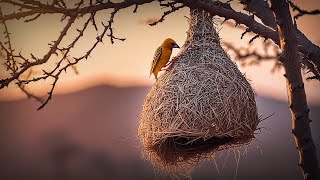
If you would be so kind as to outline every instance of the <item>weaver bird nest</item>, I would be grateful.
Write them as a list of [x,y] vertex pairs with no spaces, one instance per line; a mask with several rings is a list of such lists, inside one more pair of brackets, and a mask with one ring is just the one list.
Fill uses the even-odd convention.
[[170,172],[176,173],[191,165],[191,166],[216,152],[223,149],[237,147],[249,143],[253,137],[259,121],[254,92],[249,83],[221,46],[219,37],[216,31],[212,16],[204,11],[198,10],[192,10],[189,22],[190,27],[188,32],[186,41],[176,59],[173,69],[164,73],[155,83],[145,99],[138,132],[144,146],[143,155],[155,164]]

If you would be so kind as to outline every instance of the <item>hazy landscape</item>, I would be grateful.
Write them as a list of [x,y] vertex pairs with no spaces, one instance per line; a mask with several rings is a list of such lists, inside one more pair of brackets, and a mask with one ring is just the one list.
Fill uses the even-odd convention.
[[[162,179],[162,175],[156,175],[153,167],[149,162],[141,158],[141,145],[136,133],[139,123],[139,116],[145,96],[148,92],[150,87],[137,87],[121,88],[110,86],[100,86],[86,90],[66,95],[55,95],[48,105],[41,111],[36,110],[39,104],[32,100],[24,100],[4,102],[0,102],[0,180],[7,180],[46,179],[51,180],[90,179],[94,180],[111,179]],[[241,156],[236,179],[302,179],[298,165],[298,158],[293,137],[291,133],[291,127],[290,114],[287,103],[259,96],[257,98],[259,114],[266,117],[274,113],[271,117],[260,123],[261,131],[257,131],[257,140],[248,149],[248,153]],[[220,174],[219,174],[213,160],[201,164],[194,172],[193,179],[233,179],[236,171],[236,161],[232,151],[219,153],[216,160]],[[310,116],[313,121],[311,125],[319,158],[320,152],[320,134],[319,129],[320,105],[311,107]]]

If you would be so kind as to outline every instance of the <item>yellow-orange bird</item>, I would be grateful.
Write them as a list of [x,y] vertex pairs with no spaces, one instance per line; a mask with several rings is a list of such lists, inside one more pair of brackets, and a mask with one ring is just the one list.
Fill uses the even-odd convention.
[[150,76],[151,76],[152,72],[157,80],[157,75],[158,73],[168,62],[172,53],[172,49],[175,48],[179,48],[179,47],[176,42],[172,39],[171,38],[167,38],[162,44],[162,45],[157,48],[154,55],[150,72]]

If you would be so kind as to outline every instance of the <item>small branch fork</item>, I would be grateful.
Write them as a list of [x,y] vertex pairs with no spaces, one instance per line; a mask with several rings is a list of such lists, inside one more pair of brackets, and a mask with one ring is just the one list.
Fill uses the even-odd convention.
[[[19,10],[0,15],[0,23],[4,28],[5,37],[4,41],[0,40],[1,53],[3,53],[5,58],[5,66],[10,75],[0,80],[0,89],[4,88],[13,83],[24,87],[28,84],[34,82],[47,79],[53,79],[52,86],[45,101],[39,108],[43,108],[51,99],[56,85],[62,72],[66,72],[69,67],[73,68],[79,62],[84,59],[88,59],[98,44],[103,43],[103,39],[108,37],[112,45],[116,41],[124,41],[125,38],[115,37],[113,25],[116,14],[123,9],[133,7],[133,13],[136,13],[141,5],[153,2],[153,0],[126,0],[119,2],[113,2],[109,0],[79,0],[74,5],[65,0],[56,0],[46,3],[36,0],[0,0],[0,8],[3,5],[17,7]],[[235,11],[230,4],[232,0],[225,3],[219,1],[203,0],[158,0],[159,6],[165,10],[159,20],[149,24],[154,25],[164,21],[167,16],[185,7],[202,9],[210,13],[224,18],[224,22],[231,19],[236,22],[236,26],[243,25],[246,27],[241,37],[242,38],[248,33],[253,33],[254,35],[249,41],[249,43],[261,38],[265,41],[270,40],[275,44],[279,46],[280,43],[274,16],[268,3],[264,0],[241,0],[240,2],[249,14]],[[57,39],[48,44],[50,48],[48,52],[42,57],[37,57],[31,53],[27,56],[16,52],[12,44],[10,37],[10,32],[6,22],[13,20],[22,20],[27,23],[35,21],[44,14],[56,14],[61,15],[61,22],[66,24]],[[295,31],[299,50],[303,57],[302,62],[303,67],[307,68],[309,72],[313,74],[309,79],[315,79],[320,80],[320,48],[314,44],[300,31],[295,26]],[[92,26],[99,33],[99,28],[103,28],[102,33],[96,36],[96,41],[91,46],[82,56],[78,57],[72,56],[72,50],[85,35],[89,26]],[[48,71],[43,70],[43,74],[39,76],[32,75],[28,78],[23,79],[21,75],[25,74],[34,67],[39,67],[51,61],[53,56],[57,56],[60,58],[55,67]],[[72,28],[76,28],[72,25],[77,23],[78,19],[85,19],[83,27],[77,30],[78,34],[77,37],[66,45],[61,44]],[[107,20],[101,22],[97,22],[95,17],[97,12],[107,10],[112,11]],[[311,12],[303,10],[292,5],[301,14],[317,14],[317,12]],[[261,58],[258,54],[254,54],[249,57]],[[255,20],[256,17],[260,19],[262,23]],[[264,59],[271,59],[271,56]],[[58,56],[62,53],[62,57]]]
[[182,4],[178,5],[179,3],[172,1],[166,2],[163,0],[159,0],[160,4],[160,7],[166,8],[170,8],[169,10],[165,11],[161,17],[160,18],[160,19],[154,22],[149,24],[150,26],[154,26],[161,22],[163,22],[165,19],[165,17],[172,13],[173,13],[182,8],[186,6]]
[[[278,60],[280,56],[280,50],[278,46],[274,45],[271,41],[268,41],[264,43],[266,44],[261,44],[262,47],[263,45],[263,51],[258,51],[254,49],[252,49],[253,45],[252,47],[250,44],[248,48],[240,47],[241,48],[236,47],[231,43],[225,42],[223,43],[226,48],[226,50],[233,52],[235,55],[235,60],[240,61],[242,66],[250,65],[258,65],[263,61],[274,61],[274,65],[272,69],[271,70],[272,73],[278,70],[283,67],[282,62]],[[306,57],[301,53],[300,53],[302,68],[304,71],[304,75],[307,75],[312,74],[311,76],[307,76],[306,79],[309,80],[319,79],[320,78],[320,74],[314,69],[312,65],[305,66],[304,64],[306,64],[310,63]]]
[[[320,81],[319,75],[320,73],[320,48],[316,45],[311,42],[297,27],[296,24],[296,20],[295,22],[295,33],[297,38],[298,48],[302,56],[303,57],[301,62],[303,67],[307,67],[305,68],[307,69],[315,75],[310,78],[306,78],[309,79],[315,79]],[[248,12],[253,14],[260,19],[263,23],[264,24],[272,29],[276,30],[278,28],[277,27],[273,13],[270,8],[268,2],[263,0],[241,0],[240,3],[244,5],[244,10],[248,11]],[[279,44],[280,46],[279,41],[276,41],[272,40],[279,46]],[[297,7],[299,6],[294,6]]]
[[320,10],[318,9],[308,11],[310,10],[306,10],[302,9],[291,1],[288,1],[289,4],[293,10],[294,11],[298,12],[295,16],[294,14],[294,19],[296,20],[300,17],[306,15],[320,15]]
[[[281,62],[278,61],[278,57],[280,56],[280,52],[278,47],[268,40],[265,45],[262,44],[264,47],[262,52],[258,51],[257,50],[252,48],[254,46],[250,46],[247,48],[242,47],[238,48],[236,47],[231,43],[225,42],[223,43],[226,48],[226,50],[233,52],[235,55],[235,60],[240,61],[242,66],[250,65],[258,65],[263,61],[274,61],[275,63],[271,71],[271,72],[275,72],[277,70],[282,66]],[[268,52],[271,51],[272,53]]]

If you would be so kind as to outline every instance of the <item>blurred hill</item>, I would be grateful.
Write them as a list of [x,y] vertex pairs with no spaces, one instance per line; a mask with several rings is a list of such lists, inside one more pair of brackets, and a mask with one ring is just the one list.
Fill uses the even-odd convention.
[[[141,145],[136,136],[139,122],[139,117],[144,98],[151,87],[135,87],[121,88],[110,86],[100,86],[86,90],[66,95],[55,95],[48,105],[41,111],[37,111],[38,104],[32,100],[23,100],[7,102],[0,102],[0,180],[23,180],[34,179],[59,180],[88,179],[92,180],[113,179],[155,179],[163,176],[155,175],[152,165],[141,158]],[[237,169],[237,179],[303,179],[297,165],[298,161],[294,140],[291,134],[291,127],[290,114],[287,103],[258,96],[257,99],[259,114],[265,116],[276,113],[258,125],[263,128],[257,135],[258,141],[253,142],[245,154],[241,154],[238,170],[236,167],[237,163],[234,157],[234,151],[228,151],[222,152],[215,158],[218,165],[219,174],[213,160],[202,163],[194,174],[192,179],[233,179]],[[319,157],[320,143],[320,105],[311,107],[312,130]]]

